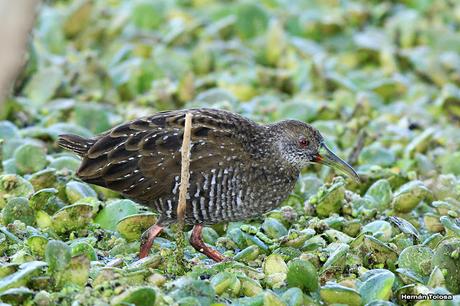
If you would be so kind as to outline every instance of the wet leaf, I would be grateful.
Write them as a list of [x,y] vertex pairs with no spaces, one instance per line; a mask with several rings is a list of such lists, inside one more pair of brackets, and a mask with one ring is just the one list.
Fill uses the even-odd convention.
[[265,234],[266,234],[271,238],[278,238],[287,234],[287,230],[282,223],[277,220],[273,218],[266,218],[264,222],[261,227]]
[[413,209],[424,199],[431,196],[431,191],[420,181],[412,181],[402,186],[395,192],[392,204],[395,210],[401,212],[409,212]]
[[112,305],[116,305],[133,304],[137,306],[151,306],[155,305],[155,300],[156,294],[154,289],[150,287],[134,287],[113,298],[111,302]]
[[41,69],[35,74],[27,85],[25,89],[26,94],[35,104],[40,105],[46,102],[54,96],[63,79],[64,75],[62,70],[57,67],[51,67]]
[[52,217],[53,222],[52,226],[55,231],[59,233],[64,233],[70,231],[76,230],[84,227],[92,220],[93,212],[93,207],[92,205],[80,203],[81,204],[75,204],[64,207],[55,213]]
[[65,189],[67,197],[70,203],[75,203],[80,200],[84,198],[89,197],[97,198],[97,195],[95,191],[88,185],[87,184],[75,181],[71,181],[66,184],[66,185]]
[[392,235],[392,229],[391,224],[385,221],[377,220],[379,221],[374,221],[365,225],[362,229],[363,234],[364,233],[370,233],[375,237],[383,241],[389,241]]
[[7,141],[11,139],[20,137],[19,130],[12,122],[8,121],[0,121],[0,139]]
[[236,19],[235,26],[238,34],[241,38],[246,39],[252,38],[265,32],[267,28],[268,24],[268,16],[263,8],[256,4],[251,4],[241,4],[237,6],[236,11]]
[[29,279],[34,275],[38,273],[41,269],[47,265],[44,261],[30,261],[19,266],[19,270],[16,272],[7,276],[0,280],[0,292],[3,292],[11,288],[17,288],[26,285]]
[[446,288],[451,292],[455,294],[460,293],[460,283],[459,279],[460,263],[459,249],[460,245],[460,240],[456,239],[449,239],[440,243],[434,252],[432,263],[432,267],[437,267],[442,270],[446,281]]
[[359,157],[360,164],[378,165],[383,166],[390,166],[395,162],[396,158],[394,154],[391,150],[376,145],[372,147],[367,147],[363,149]]
[[27,239],[27,244],[31,250],[32,253],[42,257],[45,255],[45,249],[48,242],[48,240],[46,237],[38,235],[33,235]]
[[359,289],[360,294],[364,304],[377,300],[387,300],[390,298],[392,291],[392,287],[395,280],[395,275],[391,272],[387,270],[372,270],[362,276],[363,282]]
[[381,211],[389,207],[392,199],[392,193],[391,186],[388,180],[383,179],[377,181],[369,187],[365,195],[367,197],[371,199],[374,204],[374,207]]
[[114,231],[116,230],[117,224],[120,220],[127,216],[137,214],[138,212],[138,208],[135,203],[129,200],[116,200],[110,203],[99,212],[95,218],[94,222],[100,224],[102,228]]
[[400,254],[398,260],[398,267],[409,269],[420,275],[425,276],[429,275],[431,272],[431,264],[433,253],[428,247],[418,246],[411,246],[404,249]]
[[315,292],[319,289],[318,274],[316,268],[313,264],[308,261],[297,259],[289,261],[288,266],[287,281],[288,287],[297,287],[303,289],[307,292]]
[[122,218],[117,224],[116,228],[119,233],[125,238],[130,241],[138,240],[141,236],[141,234],[151,226],[155,224],[156,220],[156,216],[152,214],[135,214]]
[[33,194],[34,190],[33,185],[20,176],[13,174],[6,174],[4,175],[0,175],[0,207],[3,207],[5,204],[7,199],[11,197],[28,197]]
[[71,250],[69,246],[63,242],[58,240],[50,240],[46,246],[45,254],[45,258],[51,271],[62,271],[68,268],[71,258]]
[[318,192],[315,196],[311,197],[309,201],[313,204],[316,204],[316,210],[319,216],[326,217],[333,213],[337,213],[340,209],[344,196],[345,189],[344,188],[344,180],[339,179],[329,186],[323,186]]
[[34,225],[35,221],[35,213],[30,206],[27,198],[23,197],[15,197],[9,199],[6,205],[2,211],[3,215],[3,224],[10,224],[17,220],[21,221],[28,225]]
[[226,272],[222,272],[217,274],[211,278],[210,283],[213,288],[218,295],[227,294],[231,296],[238,296],[241,287],[241,283],[239,279],[234,275],[230,273]]
[[362,300],[360,295],[356,290],[343,286],[336,284],[328,284],[320,288],[320,294],[322,299],[328,304],[337,304],[356,305],[360,305]]

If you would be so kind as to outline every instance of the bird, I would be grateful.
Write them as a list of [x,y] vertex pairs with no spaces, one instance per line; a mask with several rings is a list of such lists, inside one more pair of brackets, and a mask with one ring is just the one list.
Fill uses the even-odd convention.
[[186,195],[185,224],[193,226],[190,243],[195,249],[218,263],[226,259],[221,253],[204,243],[202,237],[203,226],[227,222],[244,220],[259,217],[277,207],[293,190],[302,169],[313,163],[328,165],[359,182],[359,177],[354,169],[330,150],[320,132],[311,125],[297,120],[285,120],[268,124],[260,124],[241,115],[228,111],[209,108],[198,108],[159,112],[121,124],[95,137],[87,138],[71,134],[59,135],[58,145],[79,155],[83,159],[76,174],[82,181],[114,190],[142,205],[152,208],[158,212],[158,220],[142,235],[139,258],[147,257],[155,237],[159,235],[165,227],[177,221],[177,213],[181,168],[181,151],[186,113],[193,114],[190,142],[189,187]]

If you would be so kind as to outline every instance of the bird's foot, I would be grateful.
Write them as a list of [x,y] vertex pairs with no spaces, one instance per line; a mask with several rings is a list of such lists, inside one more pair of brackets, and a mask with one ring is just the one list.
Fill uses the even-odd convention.
[[203,226],[202,224],[198,224],[193,227],[192,233],[190,239],[190,244],[198,251],[204,254],[216,262],[220,262],[227,261],[230,260],[221,254],[221,253],[214,249],[206,245],[202,239],[202,230]]
[[156,224],[152,226],[142,234],[141,241],[139,256],[140,259],[147,257],[152,246],[154,239],[160,234],[163,229],[163,227]]
[[229,261],[231,259],[224,256],[218,251],[210,247],[206,246],[206,248],[201,248],[199,251],[206,255],[206,256],[210,258],[216,262],[220,263],[221,262]]

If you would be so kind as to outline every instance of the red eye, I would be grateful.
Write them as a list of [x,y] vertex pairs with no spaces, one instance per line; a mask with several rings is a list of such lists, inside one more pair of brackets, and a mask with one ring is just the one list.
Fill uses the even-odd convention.
[[299,140],[299,145],[301,148],[305,148],[309,145],[309,141],[304,137],[300,137]]

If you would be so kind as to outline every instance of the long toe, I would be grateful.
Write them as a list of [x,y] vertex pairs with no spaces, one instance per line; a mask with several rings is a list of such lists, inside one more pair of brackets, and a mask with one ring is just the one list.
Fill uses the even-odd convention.
[[151,226],[148,230],[144,232],[141,238],[141,244],[140,248],[139,257],[141,259],[147,257],[148,255],[154,240],[161,232],[163,229],[163,227],[157,224]]
[[190,242],[193,247],[199,252],[203,253],[204,254],[208,257],[217,262],[221,262],[225,260],[227,260],[228,259],[221,254],[221,253],[214,249],[206,245],[202,239],[202,231],[203,225],[199,224],[198,224],[193,227],[192,234],[190,238]]

